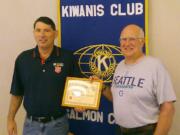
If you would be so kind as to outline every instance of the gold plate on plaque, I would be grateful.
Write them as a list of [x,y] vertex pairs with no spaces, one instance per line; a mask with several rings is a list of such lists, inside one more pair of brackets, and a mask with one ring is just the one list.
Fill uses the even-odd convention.
[[91,80],[85,78],[67,77],[65,87],[62,103],[62,106],[73,107],[82,107],[88,109],[93,109],[98,110],[99,108],[100,98],[101,96],[102,82],[103,84],[102,80],[95,80],[91,81]]

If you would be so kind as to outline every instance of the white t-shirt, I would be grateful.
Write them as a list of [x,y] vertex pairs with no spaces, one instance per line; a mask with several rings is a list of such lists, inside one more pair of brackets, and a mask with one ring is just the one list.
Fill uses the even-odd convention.
[[127,128],[131,128],[143,126],[152,123],[156,123],[158,120],[160,103],[161,104],[166,101],[175,101],[176,97],[174,92],[170,78],[165,68],[160,61],[154,58],[149,56],[145,56],[139,61],[135,64],[129,65],[125,64],[124,60],[118,64],[114,74],[112,85],[111,89],[113,97],[113,103],[115,119],[117,124]]

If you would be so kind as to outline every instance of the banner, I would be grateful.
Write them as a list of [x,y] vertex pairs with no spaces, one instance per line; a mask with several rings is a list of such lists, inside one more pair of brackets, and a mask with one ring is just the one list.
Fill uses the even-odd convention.
[[[147,14],[148,8],[148,0],[78,0],[74,1],[68,0],[58,0],[59,32],[60,30],[59,39],[59,43],[61,47],[73,51],[76,57],[81,71],[86,78],[92,75],[96,75],[102,79],[106,83],[110,84],[113,76],[114,71],[117,65],[123,58],[122,54],[120,53],[119,46],[119,38],[121,30],[128,24],[136,24],[140,26],[144,29],[146,41],[145,42],[144,52],[147,54],[148,52],[148,45],[147,47],[148,39],[148,18]],[[102,96],[100,105],[100,109],[97,111],[91,110],[87,110],[83,113],[79,113],[71,109],[67,109],[68,115],[70,122],[70,131],[76,135],[115,135],[115,121],[113,115],[112,103]]]

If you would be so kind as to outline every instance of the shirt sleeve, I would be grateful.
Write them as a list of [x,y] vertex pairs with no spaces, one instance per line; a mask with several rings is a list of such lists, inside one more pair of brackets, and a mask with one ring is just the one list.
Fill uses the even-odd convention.
[[166,69],[162,63],[158,63],[157,65],[158,65],[156,69],[156,78],[155,82],[156,86],[155,84],[156,94],[157,100],[159,104],[159,105],[167,101],[174,101],[176,100],[176,96],[174,91],[170,77]]
[[13,95],[20,96],[22,96],[24,93],[23,87],[20,75],[19,62],[19,58],[17,58],[15,64],[13,76],[12,80],[10,93]]

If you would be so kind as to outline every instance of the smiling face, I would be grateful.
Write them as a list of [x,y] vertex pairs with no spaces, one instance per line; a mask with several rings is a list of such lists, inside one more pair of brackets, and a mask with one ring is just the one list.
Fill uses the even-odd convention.
[[121,53],[124,55],[125,59],[138,59],[139,57],[139,56],[143,55],[143,51],[142,50],[144,43],[144,33],[140,27],[136,25],[127,25],[129,26],[125,27],[121,33],[120,40],[120,45]]
[[54,44],[54,41],[57,36],[57,31],[52,29],[51,25],[46,24],[42,22],[37,22],[34,28],[34,36],[36,41],[39,48],[44,49],[52,48]]

